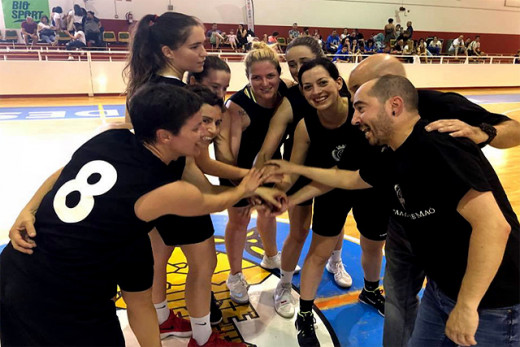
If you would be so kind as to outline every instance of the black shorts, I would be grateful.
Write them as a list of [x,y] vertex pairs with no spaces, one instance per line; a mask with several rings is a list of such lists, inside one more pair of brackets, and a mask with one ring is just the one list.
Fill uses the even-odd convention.
[[175,246],[202,242],[213,236],[214,232],[213,224],[210,215],[191,217],[185,217],[174,215],[167,215],[156,220],[155,226],[163,240],[164,243],[169,246]]
[[[295,193],[308,184],[311,183],[311,180],[303,176],[300,176],[292,187],[287,191],[287,195],[289,196]],[[300,206],[307,206],[312,205],[313,201],[313,199],[309,199],[297,205]]]
[[314,211],[312,223],[312,231],[321,236],[328,236],[330,237],[339,235],[344,225],[349,212],[352,208],[353,213],[359,232],[368,239],[375,241],[382,241],[386,239],[386,234],[388,225],[389,211],[387,202],[378,191],[372,188],[363,190],[349,190],[335,189],[321,196],[315,198]]

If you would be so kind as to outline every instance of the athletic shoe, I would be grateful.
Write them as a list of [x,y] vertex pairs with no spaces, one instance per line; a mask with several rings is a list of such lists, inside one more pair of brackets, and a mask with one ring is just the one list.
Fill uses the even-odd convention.
[[[271,257],[269,257],[264,254],[260,266],[265,269],[269,270],[273,270],[276,269],[281,270],[281,252],[278,252],[275,256]],[[301,267],[297,264],[294,272],[297,273],[301,271]]]
[[337,285],[344,288],[350,288],[352,285],[352,280],[351,276],[347,273],[342,262],[343,261],[336,262],[332,262],[331,263],[330,258],[326,265],[326,268],[328,272],[334,274],[334,279]]
[[364,287],[359,296],[359,301],[375,308],[380,315],[384,317],[385,298],[382,294],[382,290],[378,288],[374,291],[367,291]]
[[211,325],[217,325],[222,321],[223,317],[222,313],[220,309],[220,305],[218,304],[213,291],[211,292],[210,313],[210,321]]
[[230,298],[235,302],[239,304],[245,304],[249,302],[249,298],[248,293],[249,285],[241,272],[234,275],[229,274],[226,284],[230,292]]
[[162,339],[166,338],[170,336],[183,337],[188,337],[192,335],[192,331],[190,321],[183,318],[180,313],[175,314],[171,309],[168,319],[164,323],[160,324],[160,338]]
[[299,346],[306,347],[319,347],[320,345],[319,341],[316,335],[314,326],[315,322],[312,312],[298,312],[297,318],[295,322],[295,326],[298,331],[298,335],[297,335]]
[[[238,343],[227,341],[223,339],[220,338],[218,333],[214,332],[210,335],[210,336],[209,340],[203,345],[201,346],[208,347],[247,347],[247,345],[243,343]],[[195,339],[192,337],[188,343],[188,347],[199,347],[199,346]]]
[[281,316],[285,318],[292,318],[295,313],[295,307],[292,294],[292,287],[291,283],[281,284],[283,283],[279,282],[275,290],[274,297],[274,307],[276,312]]

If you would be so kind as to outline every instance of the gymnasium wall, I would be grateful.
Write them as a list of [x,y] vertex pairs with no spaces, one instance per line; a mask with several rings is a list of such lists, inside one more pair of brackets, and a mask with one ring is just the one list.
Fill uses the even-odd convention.
[[[506,0],[416,0],[410,1],[370,0],[255,0],[255,31],[257,35],[270,34],[276,29],[285,37],[292,22],[297,22],[302,27],[320,28],[323,36],[329,35],[331,28],[358,28],[366,35],[381,31],[390,16],[398,23],[406,24],[408,20],[412,21],[418,37],[438,36],[447,39],[453,39],[460,33],[473,37],[476,33],[481,35],[483,51],[493,53],[512,53],[520,49],[520,8],[506,6]],[[70,10],[75,2],[93,11],[103,20],[106,30],[124,31],[129,28],[124,20],[126,12],[131,11],[137,19],[148,13],[160,14],[166,11],[169,3],[173,5],[173,10],[195,15],[206,23],[216,22],[225,30],[229,29],[228,24],[234,28],[238,23],[245,22],[245,0],[89,0],[85,2],[76,0],[49,0],[50,8],[59,5],[65,10]],[[3,12],[0,10],[0,29],[4,28]],[[402,3],[407,10],[403,12],[398,10]]]
[[[92,95],[109,94],[121,94],[125,89],[125,84],[121,74],[125,62],[77,61],[6,61],[0,60],[0,81],[9,81],[9,83],[0,83],[0,95],[23,95],[74,94]],[[405,64],[407,75],[417,88],[423,88],[510,87],[520,87],[520,64]],[[238,90],[248,83],[244,71],[244,66],[242,62],[229,62],[232,73],[232,79],[228,91],[233,92]],[[347,80],[349,75],[355,64],[346,63],[337,65],[342,76]],[[291,80],[286,63],[282,63],[282,77]],[[21,71],[26,78],[20,78]]]

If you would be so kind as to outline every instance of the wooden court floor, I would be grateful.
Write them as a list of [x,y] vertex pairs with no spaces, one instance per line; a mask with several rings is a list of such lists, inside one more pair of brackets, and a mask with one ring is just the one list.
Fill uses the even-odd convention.
[[[102,118],[83,119],[60,119],[0,121],[0,161],[1,165],[0,176],[0,244],[7,242],[8,232],[17,215],[44,179],[67,162],[74,150],[93,135],[98,127],[106,122],[118,121],[122,118]],[[484,151],[496,170],[506,191],[516,214],[520,213],[520,146],[505,150],[494,149],[488,146]],[[42,107],[84,105],[117,105],[124,104],[124,97],[118,96],[109,97],[62,97],[0,98],[0,109],[14,107]],[[485,95],[518,94],[518,101],[482,104],[482,106],[490,111],[504,114],[520,122],[520,88],[494,89],[456,90],[456,92],[467,95]],[[353,238],[359,238],[355,223],[350,215],[346,224],[346,233]]]

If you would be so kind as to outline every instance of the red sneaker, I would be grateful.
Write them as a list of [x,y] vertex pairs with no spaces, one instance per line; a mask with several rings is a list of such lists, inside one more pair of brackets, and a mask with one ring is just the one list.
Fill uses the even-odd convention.
[[[220,338],[219,334],[213,331],[208,341],[203,345],[201,346],[206,347],[247,347],[247,345],[243,343],[230,342],[226,340]],[[199,346],[194,338],[192,337],[189,342],[188,347],[199,347]]]
[[160,338],[162,339],[166,338],[170,336],[185,337],[191,337],[192,333],[191,325],[189,320],[182,318],[182,315],[179,313],[176,315],[173,310],[171,310],[168,318],[165,322],[160,325]]

